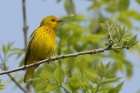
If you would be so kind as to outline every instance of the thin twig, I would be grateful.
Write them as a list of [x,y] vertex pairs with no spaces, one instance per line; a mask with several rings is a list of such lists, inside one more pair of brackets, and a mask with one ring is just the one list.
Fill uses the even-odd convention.
[[25,0],[22,0],[22,4],[23,14],[23,29],[24,37],[24,41],[25,49],[27,46],[28,40],[27,36],[29,35],[27,35],[28,29],[26,15],[26,5]]
[[47,59],[39,61],[35,64],[34,63],[27,65],[23,66],[10,70],[8,70],[0,72],[0,75],[9,73],[21,70],[25,70],[27,68],[37,65],[47,62],[51,61],[55,61],[55,60],[67,58],[72,57],[76,57],[80,55],[90,54],[94,54],[103,52],[107,50],[112,50],[111,46],[109,46],[105,48],[101,48],[87,51],[75,53],[63,55],[56,56],[51,58],[52,59]]
[[[69,16],[74,16],[75,15],[75,11],[74,13],[75,10],[74,8],[74,4],[73,0],[69,0]],[[72,69],[71,65],[68,65],[68,78],[71,78],[72,76]],[[70,33],[74,31],[70,29],[69,31]],[[65,93],[68,93],[68,90],[67,92],[65,88],[64,87],[65,91]],[[70,35],[72,35],[71,33]],[[67,80],[66,82],[68,82]],[[69,47],[68,46],[68,48],[69,48]]]
[[[25,50],[27,48],[28,40],[28,29],[26,15],[26,0],[22,0],[22,4],[23,14],[23,28],[24,38],[24,42]],[[27,91],[30,93],[31,93],[31,86],[27,84],[26,88],[27,86]]]
[[[9,73],[6,74],[10,77],[11,80],[25,93],[29,93]],[[1,67],[2,70],[4,70],[4,68]],[[6,69],[6,68],[5,68]]]
[[29,93],[21,86],[20,85],[9,73],[7,74],[16,85],[23,91],[25,92],[23,93]]
[[102,81],[103,77],[104,76],[101,76],[98,84],[97,85],[97,89],[96,87],[95,93],[97,93]]

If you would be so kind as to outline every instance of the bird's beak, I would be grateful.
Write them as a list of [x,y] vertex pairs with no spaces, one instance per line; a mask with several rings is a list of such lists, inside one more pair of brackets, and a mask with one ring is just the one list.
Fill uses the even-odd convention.
[[59,20],[56,22],[60,23],[58,22],[63,22],[63,20]]

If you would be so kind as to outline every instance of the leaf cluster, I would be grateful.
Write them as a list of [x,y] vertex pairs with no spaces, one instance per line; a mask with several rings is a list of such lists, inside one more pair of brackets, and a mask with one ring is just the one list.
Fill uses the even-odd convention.
[[110,46],[114,51],[114,52],[118,53],[119,51],[118,49],[126,48],[129,49],[129,48],[134,46],[138,41],[136,40],[137,36],[138,35],[133,36],[132,33],[129,32],[129,31],[124,28],[126,27],[121,28],[123,27],[117,26],[118,22],[119,21],[114,21],[114,22],[110,24],[108,20],[106,20],[105,23],[101,23],[101,27],[106,31],[108,31],[108,35],[106,36],[108,40],[108,43],[105,43],[105,46]]
[[7,63],[9,58],[16,55],[16,59],[20,58],[25,51],[22,49],[18,48],[14,48],[13,46],[14,42],[9,42],[7,45],[3,44],[1,51],[2,49],[2,53],[0,55],[0,62],[1,60],[0,67],[3,71],[4,70],[9,69],[7,67]]
[[[39,83],[35,89],[37,93],[46,92],[48,92],[60,89],[61,88],[64,90],[62,91],[67,91],[69,93],[78,93],[78,91],[83,91],[85,93],[99,93],[97,92],[104,93],[117,93],[121,90],[123,83],[123,82],[117,85],[118,86],[113,86],[110,84],[117,81],[121,78],[106,78],[105,76],[108,72],[109,74],[111,69],[110,66],[110,62],[105,65],[101,62],[99,63],[101,64],[96,64],[96,73],[92,73],[88,70],[85,69],[82,73],[80,70],[77,72],[73,72],[71,78],[67,77],[65,72],[63,68],[60,66],[57,67],[54,72],[51,76],[52,77],[48,77],[47,72],[45,71],[43,71],[40,73],[38,78],[32,79]],[[66,80],[68,81],[65,81]],[[43,83],[40,83],[41,82]]]

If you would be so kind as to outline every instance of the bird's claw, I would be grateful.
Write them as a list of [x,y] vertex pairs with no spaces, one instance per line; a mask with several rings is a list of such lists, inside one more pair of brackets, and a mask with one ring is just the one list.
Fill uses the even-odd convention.
[[48,60],[48,64],[51,63],[51,57],[49,57]]
[[38,65],[36,61],[34,61],[34,65],[36,69],[39,65],[39,63]]

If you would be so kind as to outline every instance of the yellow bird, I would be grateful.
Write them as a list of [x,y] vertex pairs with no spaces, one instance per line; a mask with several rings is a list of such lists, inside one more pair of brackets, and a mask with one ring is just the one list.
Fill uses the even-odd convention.
[[[24,65],[31,64],[35,62],[39,61],[43,59],[48,58],[55,52],[56,48],[56,39],[55,30],[59,23],[60,22],[62,22],[62,20],[58,20],[58,18],[52,15],[50,16],[48,16],[42,20],[40,26],[31,34],[29,43],[27,49],[25,57],[25,61]],[[27,68],[24,78],[24,82],[26,83],[30,83],[32,82],[27,80],[34,78],[33,77],[33,75],[36,67],[34,65],[33,67]]]

